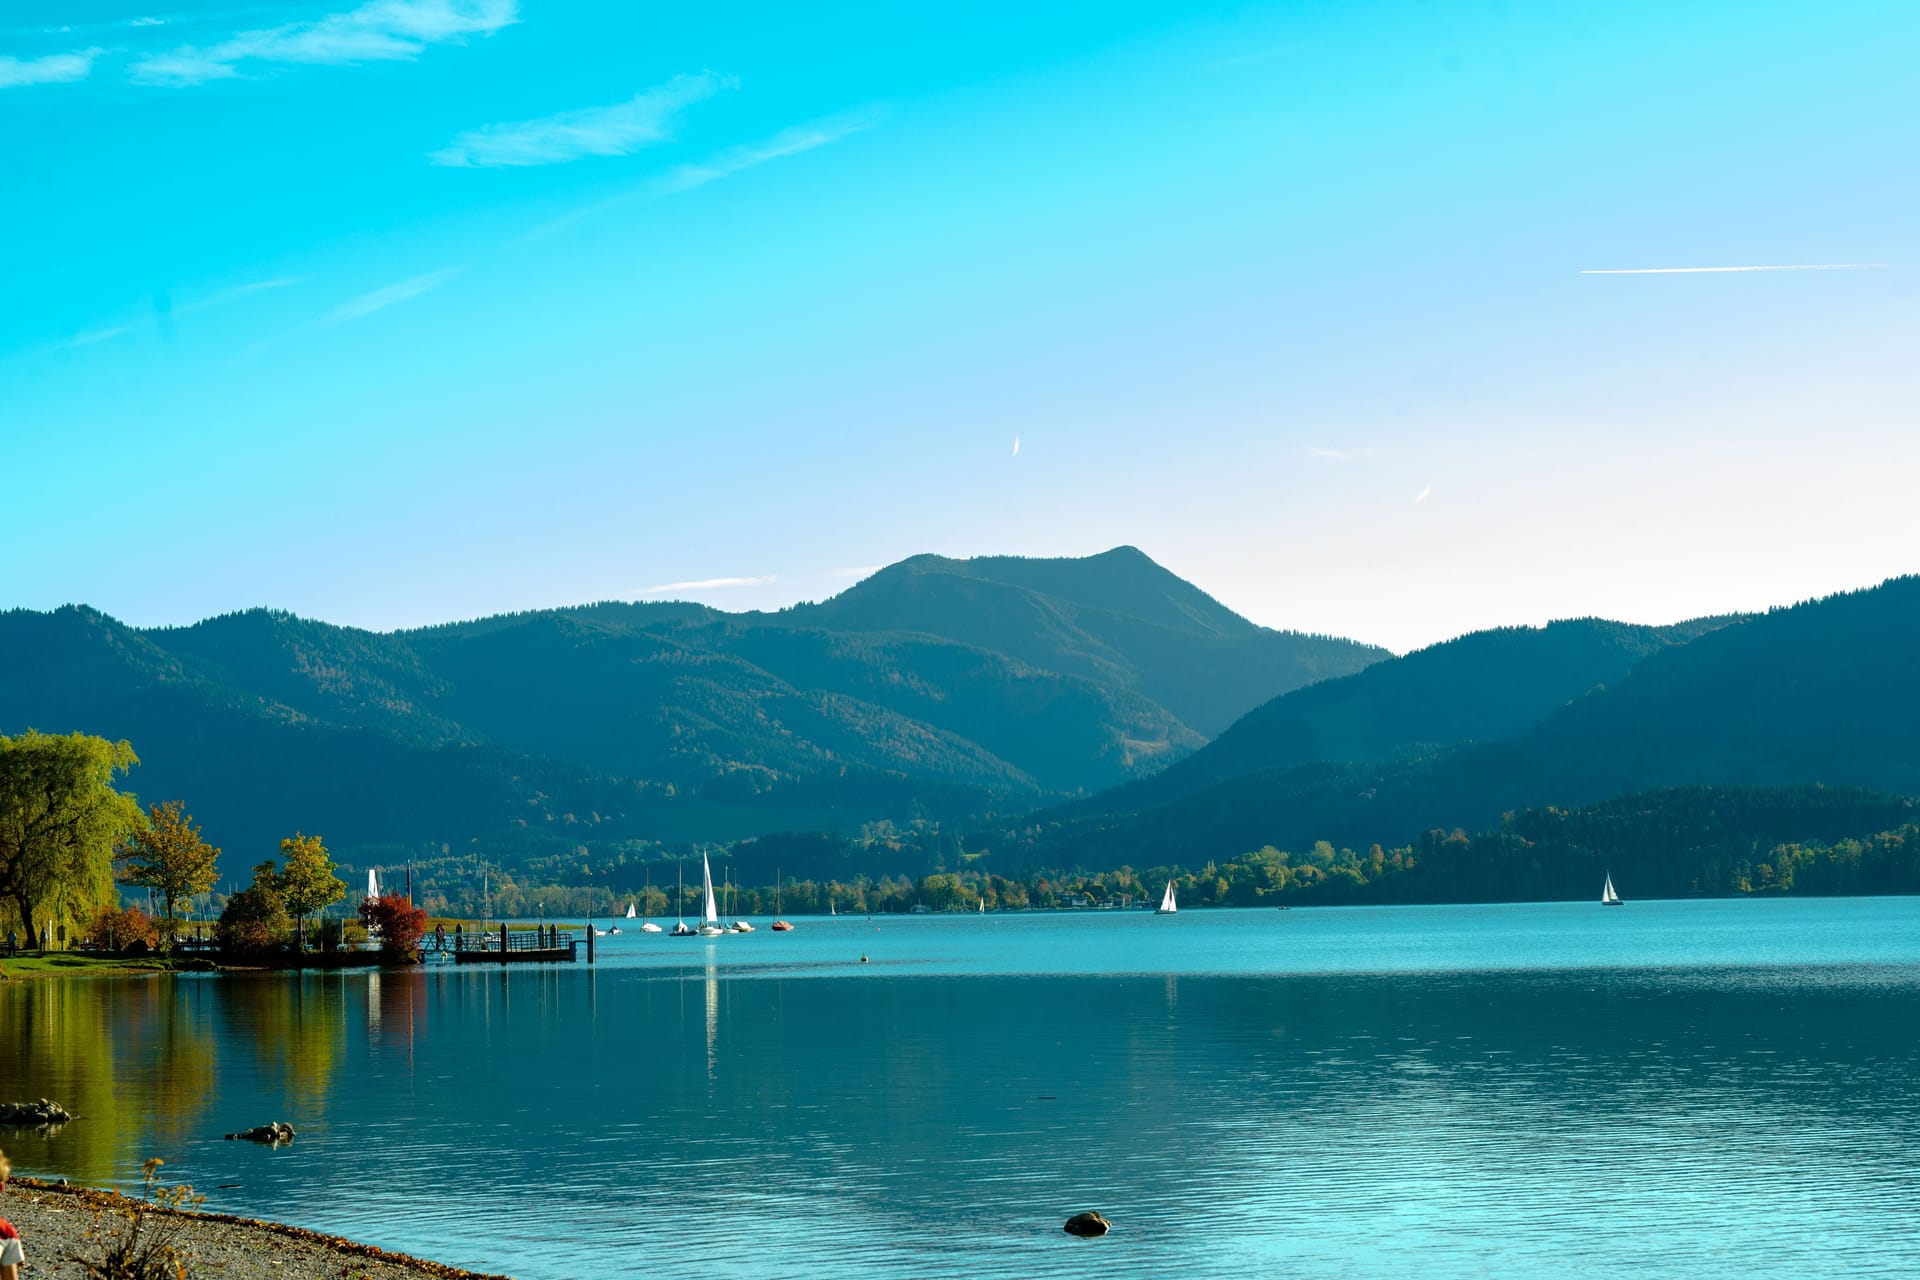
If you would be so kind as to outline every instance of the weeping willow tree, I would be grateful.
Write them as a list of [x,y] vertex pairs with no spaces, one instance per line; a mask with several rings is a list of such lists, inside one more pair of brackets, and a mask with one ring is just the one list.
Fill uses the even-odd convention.
[[70,926],[90,924],[101,909],[117,904],[113,857],[122,840],[146,827],[146,819],[134,797],[115,790],[114,779],[139,762],[130,745],[84,734],[53,735],[30,731],[14,737],[0,736],[0,927],[24,926],[30,940],[50,923]]

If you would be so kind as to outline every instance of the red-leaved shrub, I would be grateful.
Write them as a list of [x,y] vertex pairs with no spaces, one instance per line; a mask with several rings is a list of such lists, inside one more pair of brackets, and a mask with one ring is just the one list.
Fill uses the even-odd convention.
[[389,895],[364,899],[359,910],[361,918],[370,931],[378,931],[383,958],[390,963],[408,963],[417,960],[427,920],[427,913],[402,896]]

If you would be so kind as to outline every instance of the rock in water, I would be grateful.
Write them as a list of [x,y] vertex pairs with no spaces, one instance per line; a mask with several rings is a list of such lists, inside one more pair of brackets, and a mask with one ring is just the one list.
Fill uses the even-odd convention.
[[1064,1232],[1080,1237],[1096,1237],[1105,1235],[1111,1228],[1112,1224],[1101,1213],[1090,1211],[1076,1214],[1067,1220],[1064,1226]]
[[72,1115],[58,1104],[43,1098],[36,1102],[0,1103],[0,1125],[29,1126],[44,1126],[61,1125],[73,1119]]
[[293,1126],[280,1122],[275,1122],[268,1124],[225,1135],[226,1140],[241,1140],[267,1144],[275,1146],[292,1141],[296,1135]]

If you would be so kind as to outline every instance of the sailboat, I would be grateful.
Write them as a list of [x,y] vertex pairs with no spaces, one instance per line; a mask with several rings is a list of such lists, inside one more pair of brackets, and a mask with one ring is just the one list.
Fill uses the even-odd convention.
[[726,897],[733,907],[728,914],[733,916],[733,922],[730,926],[734,933],[753,933],[753,926],[739,917],[739,890],[733,888],[733,869],[729,866],[726,875]]
[[776,918],[771,927],[772,931],[789,931],[793,930],[793,925],[781,918],[781,879],[780,872],[776,868]]
[[[662,932],[661,926],[649,920],[644,920],[639,927],[642,933],[658,933]],[[647,872],[646,884],[643,893],[646,897],[650,898],[650,867]],[[628,908],[628,915],[631,919],[634,914],[634,904],[630,901]]]
[[1606,876],[1600,901],[1603,906],[1616,906],[1623,905],[1623,901],[1617,893],[1613,885],[1609,871]]
[[637,911],[634,903],[630,901],[624,914],[624,918],[629,919],[637,918]]
[[1174,883],[1170,878],[1166,886],[1157,914],[1167,915],[1178,913]]
[[[368,878],[367,899],[377,899],[383,896],[381,890],[376,869],[369,867],[368,872]],[[379,924],[371,924],[368,930],[369,937],[378,937],[381,933]]]
[[713,887],[711,883],[710,865],[707,855],[703,852],[703,919],[697,930],[699,936],[708,937],[718,936],[726,932],[719,922]]
[[[675,927],[671,932],[670,936],[677,937],[684,937],[695,936],[696,931],[689,927],[681,914]],[[677,881],[676,906],[677,910],[683,910],[682,906],[684,899],[684,885],[680,866],[677,862]]]
[[978,913],[984,914],[986,910],[983,897],[978,900]]

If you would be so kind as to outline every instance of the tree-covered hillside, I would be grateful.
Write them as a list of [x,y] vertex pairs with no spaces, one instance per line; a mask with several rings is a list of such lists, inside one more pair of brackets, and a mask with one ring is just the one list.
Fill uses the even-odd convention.
[[1067,806],[1075,814],[1122,813],[1162,806],[1234,777],[1321,761],[1378,762],[1412,758],[1446,748],[1509,738],[1528,731],[1552,712],[1599,686],[1620,679],[1647,655],[1690,640],[1731,620],[1716,619],[1665,627],[1638,626],[1597,619],[1577,619],[1536,628],[1516,627],[1480,631],[1285,694],[1247,713],[1205,747],[1161,772]]
[[296,828],[321,832],[351,861],[355,847],[492,846],[512,856],[633,841],[725,841],[781,829],[855,830],[867,822],[988,821],[1146,773],[1203,745],[1209,728],[1310,679],[1357,670],[1385,653],[1346,641],[1270,631],[1245,621],[1130,548],[1081,560],[909,561],[833,600],[770,614],[728,614],[689,603],[589,604],[381,635],[260,609],[177,628],[133,629],[88,608],[0,614],[0,729],[80,730],[135,743],[143,763],[129,785],[145,799],[187,798],[212,839],[231,849],[264,848]]
[[1080,560],[990,557],[961,561],[922,555],[888,567],[830,601],[778,615],[792,624],[836,631],[918,631],[1006,656],[1040,669],[1080,676],[1103,686],[1128,689],[1157,704],[1202,736],[1212,736],[1273,694],[1359,670],[1388,656],[1383,650],[1341,639],[1267,630],[1247,621],[1130,546]]
[[[1906,577],[1867,590],[1814,601],[1715,627],[1685,643],[1657,643],[1631,669],[1494,740],[1447,746],[1410,758],[1324,759],[1238,773],[1138,809],[1057,813],[1026,829],[1030,856],[1040,865],[1143,865],[1171,851],[1224,859],[1264,845],[1299,848],[1321,839],[1357,847],[1401,842],[1426,829],[1488,829],[1507,811],[1531,807],[1588,805],[1625,793],[1704,783],[1742,785],[1830,784],[1920,795],[1920,737],[1911,730],[1920,708],[1920,674],[1910,657],[1920,646],[1920,578]],[[1339,708],[1341,690],[1389,683],[1388,670],[1413,666],[1411,657],[1361,677],[1305,691],[1298,701],[1318,710],[1324,697]],[[1355,721],[1330,716],[1324,737],[1366,745],[1378,702],[1360,698]],[[1458,692],[1440,681],[1419,692],[1402,724],[1453,705]],[[1500,666],[1475,686],[1497,701]],[[1262,720],[1296,700],[1284,697],[1255,715]],[[1223,747],[1236,741],[1238,726],[1221,737]]]

